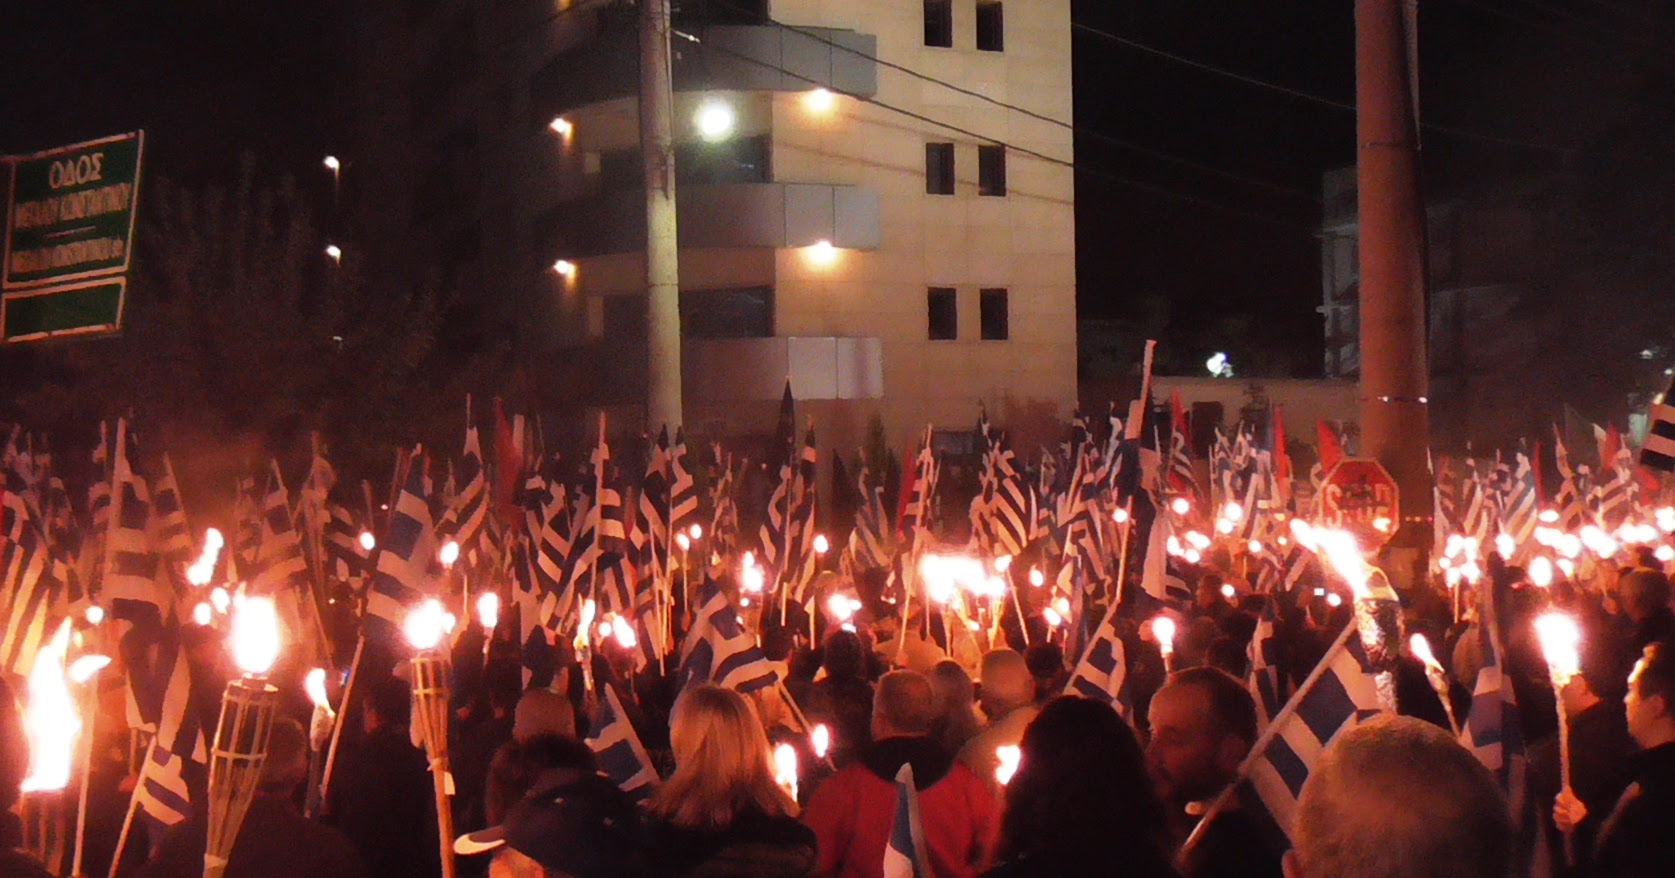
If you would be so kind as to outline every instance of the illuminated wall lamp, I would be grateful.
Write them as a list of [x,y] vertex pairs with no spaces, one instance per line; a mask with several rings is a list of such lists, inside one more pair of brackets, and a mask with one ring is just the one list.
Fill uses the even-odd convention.
[[576,265],[572,261],[561,259],[555,262],[552,269],[559,275],[568,279],[575,276],[577,269]]
[[834,264],[838,257],[838,249],[828,240],[821,240],[804,248],[805,257],[811,265],[818,267],[828,267]]
[[836,104],[836,95],[828,89],[822,88],[816,88],[803,94],[802,99],[805,108],[814,113],[823,114],[831,112]]
[[561,116],[553,119],[548,127],[555,133],[567,139],[573,134],[574,128],[573,124],[568,120]]

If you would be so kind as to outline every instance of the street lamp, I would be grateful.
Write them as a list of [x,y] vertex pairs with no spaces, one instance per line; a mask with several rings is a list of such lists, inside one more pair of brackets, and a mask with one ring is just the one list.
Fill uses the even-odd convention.
[[342,254],[341,248],[334,244],[328,244],[325,248],[325,254],[337,264],[341,264]]
[[700,106],[694,118],[698,132],[705,141],[715,142],[725,139],[732,133],[736,119],[732,107],[723,101],[710,100]]

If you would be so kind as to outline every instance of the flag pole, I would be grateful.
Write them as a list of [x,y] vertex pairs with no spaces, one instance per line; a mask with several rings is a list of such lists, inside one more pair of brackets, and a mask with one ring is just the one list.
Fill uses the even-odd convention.
[[1269,745],[1300,707],[1302,701],[1321,677],[1326,673],[1337,656],[1345,647],[1351,633],[1357,631],[1358,626],[1353,621],[1347,623],[1317,665],[1261,733],[1229,783],[1206,810],[1185,841],[1177,855],[1177,863],[1183,861],[1188,852],[1201,840],[1204,832],[1211,822],[1231,801],[1239,785],[1245,781]]
[[360,666],[366,640],[363,632],[358,638],[338,712],[341,720],[334,724],[332,735],[319,787],[319,795],[322,811],[327,810],[327,795],[343,728],[347,723],[347,713]]

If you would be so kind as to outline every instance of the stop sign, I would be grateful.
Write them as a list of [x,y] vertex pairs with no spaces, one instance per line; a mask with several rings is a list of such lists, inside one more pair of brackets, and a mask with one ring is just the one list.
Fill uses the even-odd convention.
[[1321,525],[1354,533],[1364,548],[1380,547],[1393,535],[1399,522],[1399,496],[1396,483],[1382,465],[1371,459],[1345,458],[1328,474],[1322,486],[1320,500]]

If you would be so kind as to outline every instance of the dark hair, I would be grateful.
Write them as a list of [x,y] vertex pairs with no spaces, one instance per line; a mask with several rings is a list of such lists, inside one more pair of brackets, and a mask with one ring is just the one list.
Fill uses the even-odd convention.
[[1641,700],[1656,696],[1664,697],[1666,711],[1675,716],[1675,646],[1659,641],[1646,646],[1643,651],[1640,668],[1634,682],[1636,693]]
[[395,727],[405,727],[410,723],[412,690],[409,684],[398,677],[390,676],[380,680],[369,689],[365,706],[378,717],[380,723]]
[[1231,734],[1251,744],[1257,739],[1257,719],[1254,701],[1246,685],[1225,671],[1215,667],[1194,667],[1172,673],[1165,684],[1165,688],[1194,687],[1205,693],[1210,705],[1211,718],[1218,732],[1223,735]]
[[1049,678],[1064,672],[1064,652],[1059,644],[1049,641],[1033,643],[1025,651],[1025,660],[1032,676],[1039,678]]
[[831,633],[824,641],[822,663],[829,677],[836,679],[864,679],[866,675],[865,650],[859,636],[855,633],[839,629]]
[[1007,787],[996,860],[1028,859],[1041,874],[1080,875],[1111,875],[1111,863],[1125,863],[1127,875],[1167,874],[1164,809],[1148,779],[1142,750],[1130,727],[1106,704],[1078,696],[1061,696],[1048,703],[1026,729],[1022,741],[1020,766]]
[[1670,587],[1668,580],[1661,572],[1653,569],[1637,568],[1622,575],[1619,584],[1619,593],[1623,596],[1625,604],[1633,603],[1637,609],[1642,608],[1649,611],[1668,604]]
[[555,733],[541,733],[522,741],[510,741],[500,747],[491,758],[484,787],[485,816],[490,825],[501,823],[511,806],[532,791],[531,787],[542,773],[554,769],[571,769],[586,773],[596,771],[597,761],[591,750],[582,742]]

